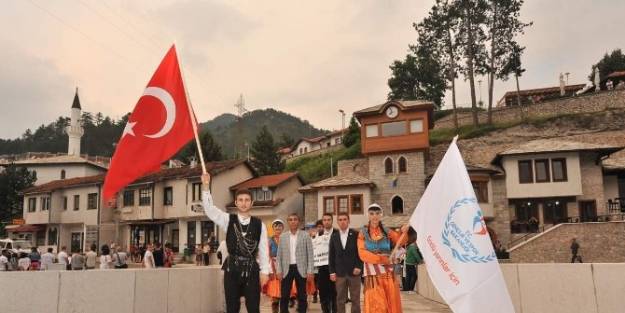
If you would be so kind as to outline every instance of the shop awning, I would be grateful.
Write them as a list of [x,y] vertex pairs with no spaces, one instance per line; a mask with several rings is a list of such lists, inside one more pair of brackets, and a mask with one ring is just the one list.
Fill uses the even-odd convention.
[[45,228],[44,226],[36,225],[19,225],[18,227],[12,228],[6,228],[7,232],[36,232],[45,230]]

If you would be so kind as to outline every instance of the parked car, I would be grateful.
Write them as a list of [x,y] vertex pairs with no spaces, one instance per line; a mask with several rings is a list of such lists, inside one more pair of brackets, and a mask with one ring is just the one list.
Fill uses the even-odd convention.
[[26,253],[30,253],[32,245],[30,241],[24,240],[2,239],[0,239],[0,250],[4,250],[5,249],[14,254],[16,254],[22,252]]

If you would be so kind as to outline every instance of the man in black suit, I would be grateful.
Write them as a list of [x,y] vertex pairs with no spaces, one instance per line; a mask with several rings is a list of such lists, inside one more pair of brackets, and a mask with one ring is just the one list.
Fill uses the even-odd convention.
[[329,261],[330,279],[335,282],[337,295],[337,313],[345,313],[345,304],[347,300],[348,287],[351,298],[351,313],[360,313],[360,305],[361,275],[363,263],[358,254],[357,244],[358,232],[349,228],[349,215],[343,212],[338,214],[337,219],[339,230],[333,233],[330,240],[329,255]]

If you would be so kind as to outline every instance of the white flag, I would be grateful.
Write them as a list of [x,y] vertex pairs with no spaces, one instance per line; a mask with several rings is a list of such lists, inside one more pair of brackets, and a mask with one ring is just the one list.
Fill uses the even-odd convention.
[[456,143],[456,136],[450,145],[410,219],[411,226],[416,230],[418,235],[417,244],[424,258],[429,276],[441,296],[455,313],[484,313],[489,312],[506,313],[514,311],[492,244],[465,165]]

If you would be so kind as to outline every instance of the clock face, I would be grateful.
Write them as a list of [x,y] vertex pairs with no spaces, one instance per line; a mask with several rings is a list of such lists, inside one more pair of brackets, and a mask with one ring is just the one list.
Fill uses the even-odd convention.
[[392,118],[394,118],[398,116],[398,108],[394,106],[390,106],[386,109],[386,113],[387,117]]

